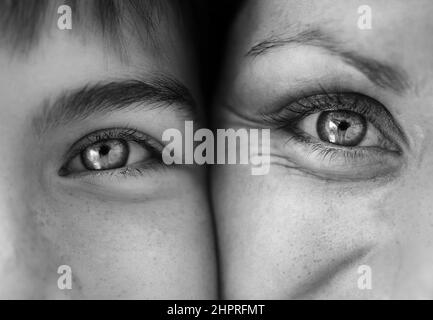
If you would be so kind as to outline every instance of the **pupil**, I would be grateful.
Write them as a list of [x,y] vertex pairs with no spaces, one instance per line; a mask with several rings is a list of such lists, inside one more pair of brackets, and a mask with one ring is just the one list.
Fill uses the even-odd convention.
[[339,130],[346,131],[350,126],[350,125],[347,121],[344,121],[340,122],[338,126]]
[[100,155],[104,156],[108,155],[109,151],[110,151],[110,147],[106,145],[102,145],[104,146],[101,146],[100,151],[99,150]]
[[357,146],[365,137],[367,130],[367,120],[361,114],[348,110],[341,110],[337,111],[325,111],[320,114],[317,120],[316,127],[317,133],[321,141],[329,142],[333,144],[345,146]]
[[85,168],[89,170],[106,170],[123,167],[127,162],[129,155],[129,148],[127,142],[120,140],[116,139],[113,139],[94,144],[85,149],[81,154],[81,160]]

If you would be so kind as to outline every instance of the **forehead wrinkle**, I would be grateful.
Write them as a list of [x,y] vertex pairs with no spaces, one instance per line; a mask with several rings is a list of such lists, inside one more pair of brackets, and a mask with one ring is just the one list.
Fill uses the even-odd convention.
[[256,57],[264,54],[268,51],[281,47],[286,46],[294,47],[299,46],[311,46],[324,49],[329,53],[334,56],[340,57],[345,63],[354,67],[362,73],[371,81],[380,87],[385,89],[390,88],[397,93],[401,93],[411,86],[407,73],[398,66],[384,63],[367,56],[363,56],[355,51],[350,50],[344,47],[341,42],[337,40],[329,34],[324,32],[319,27],[311,26],[311,29],[303,29],[297,33],[280,35],[272,35],[252,46],[245,55],[245,57]]

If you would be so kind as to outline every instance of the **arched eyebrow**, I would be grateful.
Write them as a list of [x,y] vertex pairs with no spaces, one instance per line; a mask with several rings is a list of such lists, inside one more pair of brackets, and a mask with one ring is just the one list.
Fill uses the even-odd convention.
[[371,82],[382,88],[391,90],[401,94],[411,86],[406,72],[397,66],[385,63],[370,57],[365,56],[343,47],[342,44],[329,35],[317,28],[312,29],[304,30],[293,35],[285,36],[270,36],[256,44],[246,53],[246,57],[255,57],[263,55],[271,51],[284,46],[292,47],[301,45],[319,47],[324,49],[331,54],[339,57],[347,64],[355,68],[365,75]]
[[32,122],[35,132],[39,136],[48,130],[75,121],[81,121],[92,116],[109,114],[110,113],[136,109],[152,110],[156,108],[170,108],[176,113],[178,117],[190,120],[196,120],[198,117],[198,112],[195,101],[187,87],[175,79],[163,76],[149,80],[143,80],[135,79],[89,84],[77,89],[71,91],[69,90],[62,93],[53,101],[47,98],[43,103],[37,114],[33,117]]

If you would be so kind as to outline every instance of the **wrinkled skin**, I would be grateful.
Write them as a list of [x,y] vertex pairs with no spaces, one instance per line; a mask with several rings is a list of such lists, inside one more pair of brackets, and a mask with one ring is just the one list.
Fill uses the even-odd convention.
[[[227,55],[225,72],[214,108],[216,125],[220,127],[252,128],[271,127],[271,169],[268,175],[252,177],[248,166],[216,166],[213,170],[212,186],[222,261],[223,297],[236,299],[339,298],[347,299],[382,298],[433,298],[433,134],[433,61],[432,22],[433,4],[429,1],[369,1],[372,10],[372,30],[360,30],[357,26],[359,16],[358,7],[367,3],[360,1],[248,1],[236,23]],[[327,162],[288,141],[289,133],[267,125],[260,116],[276,104],[288,103],[292,96],[306,96],[320,85],[332,92],[332,87],[363,94],[381,102],[386,107],[407,137],[408,143],[403,146],[392,174],[385,177],[356,179],[374,169],[368,165],[360,167],[335,164],[332,159]],[[266,53],[252,57],[245,54],[255,45],[271,35],[289,37],[297,31],[318,28],[337,41],[342,48],[399,68],[408,79],[406,88],[399,91],[381,87],[338,56],[317,45],[298,43],[271,49]],[[372,290],[361,290],[357,283],[364,274],[357,269],[364,265],[370,266]],[[313,165],[319,168],[314,171],[305,169]],[[385,160],[379,166],[389,165]],[[329,165],[324,173],[323,164]]]

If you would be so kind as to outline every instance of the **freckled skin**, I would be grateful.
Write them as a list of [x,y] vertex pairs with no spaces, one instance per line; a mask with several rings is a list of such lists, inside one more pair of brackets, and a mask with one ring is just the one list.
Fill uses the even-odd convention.
[[[433,122],[433,67],[431,34],[433,27],[430,17],[433,12],[433,5],[428,1],[370,1],[373,12],[373,29],[368,31],[357,30],[357,7],[366,3],[359,1],[273,1],[250,1],[239,18],[233,32],[220,94],[215,105],[215,114],[220,115],[219,126],[249,127],[248,123],[231,112],[223,112],[221,101],[229,101],[238,113],[247,117],[255,112],[255,106],[287,93],[283,91],[286,81],[288,94],[295,78],[309,72],[310,60],[302,62],[315,49],[305,48],[300,58],[290,68],[290,73],[272,77],[272,69],[276,72],[291,63],[284,59],[284,49],[270,55],[269,59],[255,58],[259,67],[250,67],[244,59],[249,47],[267,35],[284,33],[290,25],[313,24],[328,30],[350,48],[380,60],[390,62],[404,68],[410,78],[411,88],[407,93],[399,95],[378,90],[370,90],[377,99],[381,100],[401,125],[410,140],[411,148],[404,151],[404,166],[396,177],[386,180],[381,179],[355,182],[327,181],[281,165],[274,161],[269,174],[261,177],[252,177],[247,166],[218,166],[213,169],[212,185],[222,264],[223,297],[239,299],[301,299],[310,298],[325,299],[416,298],[433,299],[433,210],[433,133],[431,129]],[[369,265],[372,271],[372,290],[358,290],[358,267],[362,265]],[[353,89],[369,95],[365,82],[354,77],[347,81]],[[271,153],[285,156],[278,148],[286,141],[273,134]],[[325,57],[314,62],[314,66],[327,65],[332,73],[334,60]]]
[[[0,284],[0,298],[63,299],[115,298],[120,299],[210,299],[216,296],[215,260],[210,216],[202,168],[184,168],[147,171],[140,177],[107,177],[103,179],[67,179],[58,175],[64,156],[72,144],[94,130],[129,125],[160,139],[165,128],[183,128],[183,122],[167,111],[117,113],[68,124],[49,131],[42,138],[35,135],[32,125],[32,117],[40,112],[43,99],[56,97],[62,90],[80,87],[88,83],[139,75],[145,77],[157,72],[168,73],[193,88],[195,80],[194,69],[186,58],[188,49],[182,43],[183,36],[174,35],[175,43],[161,43],[167,54],[165,58],[152,52],[137,51],[140,46],[127,46],[128,62],[121,62],[114,52],[109,52],[100,39],[87,34],[87,40],[52,29],[49,37],[43,32],[42,43],[26,57],[11,56],[11,51],[0,48],[0,103],[1,107],[0,128],[0,146],[2,158],[0,162]],[[59,290],[57,267],[68,264],[72,270],[72,290]]]

